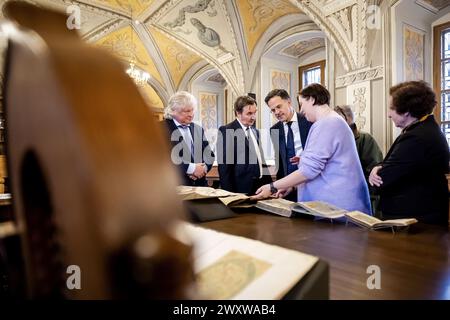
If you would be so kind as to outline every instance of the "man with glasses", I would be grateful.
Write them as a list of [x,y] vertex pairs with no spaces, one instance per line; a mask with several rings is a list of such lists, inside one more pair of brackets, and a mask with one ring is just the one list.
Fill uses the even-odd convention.
[[[271,127],[271,136],[275,151],[276,162],[278,165],[277,176],[277,180],[286,176],[298,169],[298,165],[301,153],[306,143],[306,140],[312,123],[306,120],[304,116],[294,110],[290,97],[286,90],[280,89],[273,89],[265,98],[265,102],[269,106],[271,113],[275,116],[278,121],[275,125]],[[297,201],[297,192],[292,192],[285,198],[292,201]],[[274,141],[277,137],[278,139]]]

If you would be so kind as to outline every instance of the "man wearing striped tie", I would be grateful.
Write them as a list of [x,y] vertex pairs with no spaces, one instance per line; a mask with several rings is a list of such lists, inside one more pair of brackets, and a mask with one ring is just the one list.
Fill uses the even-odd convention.
[[193,123],[195,109],[197,108],[197,99],[191,94],[181,90],[170,97],[168,105],[165,110],[164,119],[164,123],[168,132],[172,147],[171,152],[171,157],[172,161],[179,169],[183,185],[194,186],[207,186],[206,175],[211,168],[214,161],[214,155],[205,136],[203,128]]
[[257,111],[257,104],[255,100],[248,96],[239,96],[235,102],[234,107],[236,118],[233,122],[219,128],[219,131],[216,150],[221,188],[229,191],[241,193],[252,194],[261,186],[271,182],[270,174],[268,172],[263,153],[259,140],[260,136],[259,131],[255,128],[255,124]]

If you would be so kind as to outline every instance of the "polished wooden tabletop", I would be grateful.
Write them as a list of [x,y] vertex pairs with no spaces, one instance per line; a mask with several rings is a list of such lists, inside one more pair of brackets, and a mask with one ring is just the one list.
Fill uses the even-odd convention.
[[[288,218],[262,213],[240,213],[237,217],[204,223],[200,226],[219,231],[250,238],[317,256],[330,264],[330,299],[450,299],[450,234],[447,228],[417,224],[410,227],[408,231],[397,231],[394,235],[389,229],[373,231],[350,224],[340,223],[331,223],[327,221],[314,221],[303,218]],[[373,265],[380,267],[380,289],[369,289],[367,285],[368,279],[374,272],[367,273],[368,267]],[[375,283],[370,279],[370,284]]]

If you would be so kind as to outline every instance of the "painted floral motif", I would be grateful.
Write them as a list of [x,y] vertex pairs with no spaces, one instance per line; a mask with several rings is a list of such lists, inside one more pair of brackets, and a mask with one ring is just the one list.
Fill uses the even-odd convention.
[[407,27],[405,27],[404,32],[404,81],[419,80],[423,80],[424,76],[424,35],[414,31]]

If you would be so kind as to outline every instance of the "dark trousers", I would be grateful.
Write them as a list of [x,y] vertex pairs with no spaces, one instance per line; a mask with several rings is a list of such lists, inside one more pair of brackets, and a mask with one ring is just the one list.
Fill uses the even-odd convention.
[[269,183],[273,182],[272,177],[269,175],[263,175],[261,178],[257,177],[253,178],[252,182],[252,186],[250,192],[249,191],[248,195],[254,195],[257,190],[258,189],[262,186],[266,184],[271,184]]

